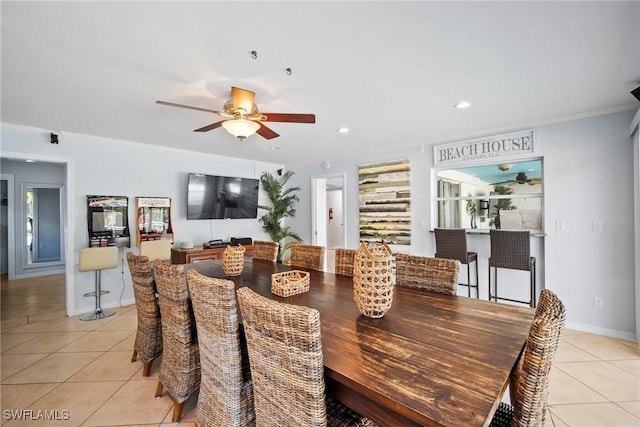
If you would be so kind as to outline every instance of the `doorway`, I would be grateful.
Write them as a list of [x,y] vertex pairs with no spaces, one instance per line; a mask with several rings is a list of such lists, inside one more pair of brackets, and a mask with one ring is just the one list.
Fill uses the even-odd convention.
[[347,232],[345,219],[346,195],[345,187],[346,178],[345,173],[339,173],[335,174],[321,175],[312,177],[312,244],[327,247],[327,255],[325,258],[325,269],[331,270],[333,255],[335,248],[342,248],[346,247],[346,238]]
[[[48,275],[65,274],[66,312],[69,317],[75,315],[74,262],[65,262],[74,259],[73,228],[69,225],[73,223],[73,198],[65,195],[73,193],[72,183],[73,171],[73,163],[71,159],[43,155],[19,153],[2,153],[2,180],[8,180],[7,218],[8,280],[30,278]],[[59,217],[61,234],[61,238],[49,240],[41,245],[43,250],[55,247],[60,249],[60,261],[49,261],[38,264],[27,264],[28,254],[27,243],[30,229],[32,239],[34,230],[27,225],[27,220],[22,218],[26,213],[25,207],[27,198],[22,193],[23,184],[35,182],[47,183],[57,183],[61,186],[59,203],[64,214]],[[48,229],[42,228],[37,231],[45,234]]]

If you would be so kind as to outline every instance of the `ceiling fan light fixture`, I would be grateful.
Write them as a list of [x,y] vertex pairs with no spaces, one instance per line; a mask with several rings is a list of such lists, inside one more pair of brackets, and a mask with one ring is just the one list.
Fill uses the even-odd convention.
[[237,138],[244,139],[251,135],[255,134],[260,127],[260,124],[254,121],[243,119],[235,119],[231,120],[227,120],[222,123],[222,127],[228,131],[231,134]]

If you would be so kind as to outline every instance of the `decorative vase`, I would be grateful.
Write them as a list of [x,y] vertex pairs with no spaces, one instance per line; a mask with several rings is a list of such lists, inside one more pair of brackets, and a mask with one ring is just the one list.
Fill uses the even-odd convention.
[[241,244],[237,246],[229,246],[224,250],[223,257],[223,269],[225,274],[230,277],[239,276],[242,272],[244,263],[244,259],[245,249]]
[[393,289],[392,274],[393,262],[391,249],[385,242],[368,247],[363,241],[356,253],[354,261],[353,281],[354,285],[353,290],[355,303],[361,314],[373,318],[382,318],[391,307],[393,299]]

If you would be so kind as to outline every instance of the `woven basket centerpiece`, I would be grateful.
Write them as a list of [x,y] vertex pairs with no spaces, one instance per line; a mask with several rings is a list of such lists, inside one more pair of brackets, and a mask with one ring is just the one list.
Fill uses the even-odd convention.
[[231,277],[234,276],[239,276],[242,272],[244,263],[244,259],[245,249],[241,244],[237,246],[229,246],[224,250],[223,257],[223,269],[226,275]]
[[297,270],[293,270],[284,272],[271,274],[271,292],[276,295],[283,297],[287,297],[309,291],[310,277],[309,272]]
[[354,261],[353,281],[354,285],[353,290],[355,303],[361,314],[373,318],[382,318],[391,307],[393,299],[392,264],[392,252],[388,245],[384,243],[367,246],[363,241],[357,251]]

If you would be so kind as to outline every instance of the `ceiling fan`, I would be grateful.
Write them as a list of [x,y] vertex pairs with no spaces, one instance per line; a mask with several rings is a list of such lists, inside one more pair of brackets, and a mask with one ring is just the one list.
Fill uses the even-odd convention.
[[523,184],[528,183],[526,184],[532,185],[541,184],[543,179],[539,178],[528,178],[526,174],[523,172],[519,172],[514,179],[507,181],[499,182],[491,184],[492,185],[497,185],[513,183]]
[[236,87],[231,87],[231,99],[226,102],[223,107],[223,111],[221,111],[157,100],[156,103],[159,104],[214,113],[229,119],[219,121],[194,130],[194,132],[207,132],[222,126],[230,133],[242,141],[249,136],[257,133],[266,139],[272,139],[280,135],[262,123],[265,122],[313,123],[315,123],[315,114],[277,113],[260,113],[255,103],[255,93],[248,90]]

